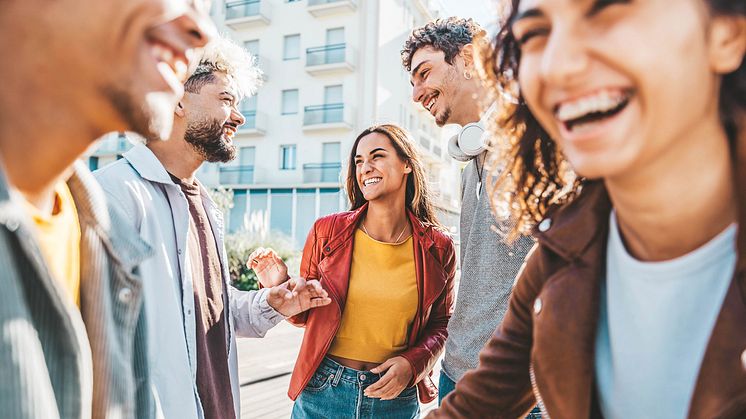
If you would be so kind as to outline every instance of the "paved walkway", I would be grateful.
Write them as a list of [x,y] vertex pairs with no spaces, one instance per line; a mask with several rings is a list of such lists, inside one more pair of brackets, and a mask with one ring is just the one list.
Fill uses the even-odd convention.
[[[238,339],[239,372],[241,387],[241,419],[271,419],[289,419],[292,408],[292,401],[288,398],[287,393],[291,372],[300,347],[304,329],[298,328],[284,322],[268,332],[267,336],[262,339]],[[437,401],[421,407],[424,413],[436,406]],[[435,382],[439,371],[439,361],[435,373]]]

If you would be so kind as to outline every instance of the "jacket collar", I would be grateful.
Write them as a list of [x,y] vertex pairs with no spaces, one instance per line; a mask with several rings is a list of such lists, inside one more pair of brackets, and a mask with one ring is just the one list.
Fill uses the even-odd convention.
[[81,226],[87,226],[95,231],[105,245],[110,247],[109,252],[112,257],[120,262],[124,269],[130,272],[139,264],[152,253],[151,247],[141,239],[136,231],[123,222],[124,217],[120,216],[120,210],[112,205],[107,205],[107,199],[102,189],[83,162],[77,161],[74,165],[74,171],[67,183],[73,197]]
[[606,234],[611,205],[606,189],[602,181],[595,180],[586,182],[578,196],[567,205],[556,205],[550,209],[545,217],[534,229],[534,235],[538,240],[567,261],[576,259],[583,255],[589,246],[597,240],[600,234]]
[[148,147],[141,143],[137,143],[132,149],[123,154],[123,158],[125,158],[143,179],[153,182],[172,185],[174,183],[161,162]]
[[[329,244],[322,250],[328,254],[333,252],[339,247],[351,239],[357,227],[362,220],[362,218],[367,212],[369,203],[365,203],[364,205],[357,209],[343,215],[339,220],[342,224],[335,235],[330,239]],[[412,227],[413,237],[420,241],[421,246],[427,249],[431,247],[434,243],[431,229],[423,225],[421,221],[407,208],[407,213]]]

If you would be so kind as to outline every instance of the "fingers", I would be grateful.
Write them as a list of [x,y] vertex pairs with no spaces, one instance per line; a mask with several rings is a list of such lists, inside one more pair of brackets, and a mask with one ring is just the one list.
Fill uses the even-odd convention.
[[391,359],[387,359],[386,361],[374,368],[370,370],[372,373],[379,374],[389,369],[392,365]]
[[310,300],[310,308],[314,308],[318,307],[325,306],[331,303],[331,298],[327,297],[323,297],[325,298],[314,298]]

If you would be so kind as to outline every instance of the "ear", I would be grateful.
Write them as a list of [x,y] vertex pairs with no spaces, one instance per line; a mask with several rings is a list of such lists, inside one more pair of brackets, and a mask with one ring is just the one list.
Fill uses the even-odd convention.
[[411,165],[409,161],[407,161],[406,163],[405,161],[405,165],[404,172],[405,174],[409,174],[413,172]]
[[184,106],[182,101],[179,101],[174,112],[178,117],[182,117],[182,119],[185,115]]
[[746,51],[746,17],[738,16],[715,16],[711,22],[709,43],[711,67],[716,73],[723,74],[727,74],[737,70],[743,62]]
[[472,43],[468,43],[463,47],[459,53],[459,55],[463,58],[464,62],[464,68],[468,68],[474,65],[474,47]]

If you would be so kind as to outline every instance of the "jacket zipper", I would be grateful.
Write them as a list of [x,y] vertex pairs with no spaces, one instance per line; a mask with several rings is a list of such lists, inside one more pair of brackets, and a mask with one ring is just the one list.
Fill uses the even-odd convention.
[[542,419],[551,419],[551,418],[546,409],[542,398],[537,386],[535,374],[534,370],[533,365],[530,365],[529,374],[530,372],[530,379],[533,391],[535,396],[537,400],[537,405],[541,411],[541,415]]

